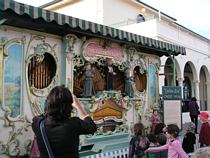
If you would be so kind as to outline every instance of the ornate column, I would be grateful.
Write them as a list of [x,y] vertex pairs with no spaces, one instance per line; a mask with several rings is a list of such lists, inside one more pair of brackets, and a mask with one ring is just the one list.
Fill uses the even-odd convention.
[[73,81],[74,83],[73,78],[73,62],[72,60],[74,56],[74,45],[76,42],[77,37],[76,36],[72,34],[68,34],[66,37],[66,61],[67,59],[66,64],[66,84],[68,88],[69,88],[72,93],[73,89]]
[[0,106],[1,106],[3,99],[2,101],[3,97],[3,92],[2,94],[3,90],[3,46],[4,45],[0,44]]
[[165,80],[164,67],[161,66],[159,70],[159,93],[162,94],[162,86],[165,86]]
[[184,78],[178,78],[178,84],[181,88],[181,89],[182,99],[183,97],[183,84]]
[[4,55],[4,50],[5,40],[4,39],[0,39],[0,107],[2,105],[3,99],[3,69]]
[[200,81],[198,80],[194,80],[193,83],[194,81],[195,91],[195,96],[198,101],[199,102],[197,102],[200,107],[200,98],[199,89],[199,85]]
[[207,83],[206,81],[207,91],[207,109],[209,112],[210,108],[210,81],[208,81]]

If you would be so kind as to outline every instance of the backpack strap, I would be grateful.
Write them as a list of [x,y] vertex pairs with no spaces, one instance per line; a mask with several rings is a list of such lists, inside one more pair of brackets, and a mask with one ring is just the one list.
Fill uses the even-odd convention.
[[45,147],[46,147],[49,158],[54,158],[51,147],[48,140],[46,132],[44,122],[45,124],[45,119],[43,119],[45,118],[41,119],[40,124],[40,129],[43,141],[44,141]]

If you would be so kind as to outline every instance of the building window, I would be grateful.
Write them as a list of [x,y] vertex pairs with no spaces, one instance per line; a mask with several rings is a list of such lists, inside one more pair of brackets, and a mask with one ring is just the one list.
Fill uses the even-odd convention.
[[191,98],[192,97],[191,92],[191,86],[190,79],[187,77],[186,76],[183,82],[183,102],[182,111],[184,112],[188,112],[189,110],[189,109],[188,105]]
[[183,82],[183,96],[184,100],[190,100],[191,98],[191,85],[190,81],[188,77],[185,77],[185,80]]
[[138,14],[136,18],[137,23],[144,22],[145,22],[145,19],[143,15],[142,14]]

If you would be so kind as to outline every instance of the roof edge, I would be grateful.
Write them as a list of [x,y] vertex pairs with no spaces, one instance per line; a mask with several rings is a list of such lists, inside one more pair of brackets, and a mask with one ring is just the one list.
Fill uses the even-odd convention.
[[44,5],[38,6],[41,8],[45,8],[55,4],[63,1],[64,0],[54,0],[48,3],[42,4]]
[[[55,28],[56,30],[59,26],[64,28],[64,27],[68,26],[71,30],[79,30],[79,31],[84,33],[88,32],[92,34],[93,35],[100,35],[104,37],[109,37],[113,39],[116,39],[123,42],[127,41],[129,43],[134,43],[140,47],[142,47],[156,50],[158,52],[168,52],[161,55],[166,55],[172,54],[176,55],[180,54],[185,55],[186,51],[184,47],[157,40],[128,32],[92,22],[91,22],[77,18],[42,9],[42,8],[35,7],[20,3],[16,2],[13,0],[1,0],[0,3],[0,13],[1,17],[8,18],[20,18],[25,16],[25,17],[33,19],[34,21],[42,19],[47,23],[45,24],[55,23],[59,25]],[[15,26],[20,26],[20,25],[17,19],[15,20],[8,20],[6,24],[8,24],[12,23],[14,27]],[[12,14],[14,13],[18,16],[16,17]],[[24,24],[22,27],[26,27]],[[27,21],[26,19],[23,23]],[[31,23],[30,26],[27,27],[31,27]],[[161,54],[157,55],[160,56]]]

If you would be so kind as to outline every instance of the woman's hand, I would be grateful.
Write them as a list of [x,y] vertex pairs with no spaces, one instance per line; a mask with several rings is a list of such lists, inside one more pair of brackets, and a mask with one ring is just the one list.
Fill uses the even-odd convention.
[[81,107],[80,103],[77,97],[73,94],[72,93],[73,103],[72,104],[73,108],[77,109]]
[[83,119],[87,116],[88,116],[87,112],[85,111],[81,105],[81,104],[78,99],[73,93],[72,95],[73,101],[72,105],[79,113],[81,118]]

